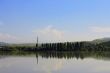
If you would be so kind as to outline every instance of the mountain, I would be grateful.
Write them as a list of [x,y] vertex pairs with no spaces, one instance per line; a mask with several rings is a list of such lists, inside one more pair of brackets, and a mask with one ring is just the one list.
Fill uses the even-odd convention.
[[91,42],[96,43],[97,43],[97,44],[105,42],[109,42],[110,40],[110,38],[103,38],[99,39],[96,39]]

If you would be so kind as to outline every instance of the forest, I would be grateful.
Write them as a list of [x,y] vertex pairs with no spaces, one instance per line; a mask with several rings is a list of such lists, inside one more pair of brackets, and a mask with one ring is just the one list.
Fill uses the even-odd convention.
[[97,43],[82,41],[84,42],[70,42],[56,43],[44,43],[38,44],[37,42],[35,46],[5,46],[1,48],[0,49],[2,51],[110,51],[110,42]]

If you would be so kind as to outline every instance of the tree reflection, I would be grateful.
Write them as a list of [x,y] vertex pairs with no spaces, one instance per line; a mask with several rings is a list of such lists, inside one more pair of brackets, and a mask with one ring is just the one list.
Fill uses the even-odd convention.
[[42,57],[43,58],[48,58],[46,59],[51,58],[53,58],[64,59],[62,58],[67,59],[73,59],[74,58],[84,60],[82,59],[89,58],[102,59],[110,59],[110,52],[36,52],[36,57],[38,57],[38,55]]
[[105,51],[100,52],[96,51],[98,52],[93,51],[95,52],[79,52],[81,51],[77,52],[48,52],[50,51],[46,52],[48,51],[44,52],[7,52],[5,51],[3,52],[4,51],[0,52],[0,59],[5,58],[11,56],[33,56],[31,55],[36,56],[37,62],[38,63],[39,56],[40,57],[48,59],[54,58],[59,59],[73,59],[74,58],[78,60],[79,59],[84,60],[82,59],[90,58],[99,59],[106,60],[110,60],[110,52],[103,52]]

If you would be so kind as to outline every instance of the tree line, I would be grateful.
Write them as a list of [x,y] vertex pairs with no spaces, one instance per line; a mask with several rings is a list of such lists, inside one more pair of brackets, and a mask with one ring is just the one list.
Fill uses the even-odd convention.
[[48,43],[36,44],[36,46],[29,46],[31,47],[27,46],[6,46],[2,48],[0,48],[0,51],[110,51],[110,48],[102,44],[95,44],[90,42],[86,42],[84,41],[82,42],[70,42],[56,43]]
[[110,51],[110,49],[105,47],[104,45],[96,44],[89,42],[67,42],[63,43],[44,43],[38,46],[38,44],[35,45],[37,45],[36,48],[37,46],[36,50],[43,51]]

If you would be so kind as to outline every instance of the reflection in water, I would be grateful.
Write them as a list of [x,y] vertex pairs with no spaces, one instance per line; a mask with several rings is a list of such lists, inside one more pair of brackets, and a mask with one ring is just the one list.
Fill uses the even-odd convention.
[[43,58],[48,58],[46,59],[51,58],[53,58],[64,59],[62,58],[66,59],[70,59],[74,58],[84,60],[82,59],[89,58],[102,59],[106,60],[105,59],[109,60],[110,58],[110,52],[106,52],[102,51],[104,52],[0,52],[0,58],[4,58],[10,56],[27,56],[36,55],[37,61],[38,63],[38,58],[39,56]]
[[[0,52],[0,73],[15,73],[13,72],[20,73],[109,73],[110,71],[109,67],[110,65],[109,61],[102,61],[105,60],[109,60],[110,58],[110,53],[108,52]],[[95,59],[92,59],[93,58]],[[97,60],[98,59],[100,60]]]
[[36,57],[37,59],[38,55],[42,57],[43,58],[55,58],[62,59],[62,58],[66,59],[70,59],[74,58],[84,60],[82,59],[88,58],[92,58],[105,60],[109,60],[110,58],[110,52],[38,52],[36,53]]

